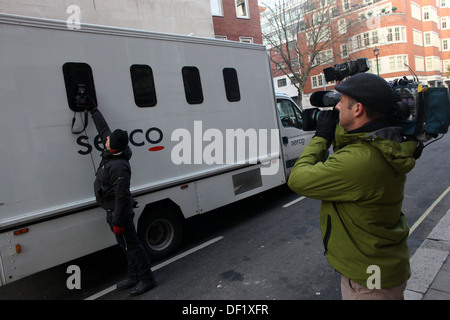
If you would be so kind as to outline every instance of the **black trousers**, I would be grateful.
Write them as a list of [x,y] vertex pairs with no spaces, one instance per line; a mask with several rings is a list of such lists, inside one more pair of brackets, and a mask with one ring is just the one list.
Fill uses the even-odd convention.
[[[134,212],[132,209],[128,212],[124,226],[124,233],[118,236],[115,236],[118,244],[124,251],[126,255],[128,264],[127,271],[127,275],[129,279],[139,281],[147,282],[153,280],[153,274],[151,270],[150,260],[146,251],[137,235],[134,223]],[[112,231],[113,230],[112,217],[111,211],[107,211],[107,221]]]

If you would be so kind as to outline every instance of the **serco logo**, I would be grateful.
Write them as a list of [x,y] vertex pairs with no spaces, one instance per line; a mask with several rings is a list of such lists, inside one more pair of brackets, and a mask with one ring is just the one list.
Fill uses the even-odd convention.
[[[129,133],[129,143],[134,146],[139,147],[145,146],[147,142],[153,146],[148,149],[150,152],[154,152],[162,150],[166,147],[158,145],[163,139],[164,136],[162,130],[156,127],[148,128],[144,133],[144,129],[135,129]],[[82,155],[87,155],[91,153],[94,147],[89,143],[89,139],[87,135],[82,135],[77,138],[77,144],[86,149],[80,150],[76,151]],[[93,141],[94,146],[97,150],[101,152],[104,148],[103,144],[99,135],[96,135]]]
[[[176,129],[172,132],[171,141],[176,143],[169,154],[173,165],[180,165],[205,164],[209,165],[238,164],[256,164],[261,160],[261,175],[274,175],[279,171],[280,165],[278,160],[279,150],[279,129],[273,129],[229,129],[221,130],[214,128],[203,130],[203,121],[194,121],[194,126],[192,132],[183,128]],[[142,147],[148,144],[152,145],[147,151],[154,152],[164,150],[164,146],[160,145],[164,136],[162,130],[156,127],[151,127],[145,131],[141,129],[135,129],[129,133],[129,143],[136,147]],[[85,148],[76,152],[82,155],[89,155],[93,149],[87,136],[83,135],[77,138],[77,144]],[[103,151],[104,147],[99,135],[93,139],[93,146],[99,151]]]

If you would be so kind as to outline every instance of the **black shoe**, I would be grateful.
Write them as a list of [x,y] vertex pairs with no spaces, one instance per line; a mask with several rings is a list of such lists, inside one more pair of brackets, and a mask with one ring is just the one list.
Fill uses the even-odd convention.
[[123,290],[131,288],[137,285],[137,280],[134,280],[127,278],[117,283],[116,288],[117,286],[117,290]]
[[137,284],[130,292],[131,295],[134,296],[142,294],[154,288],[157,284],[155,280],[153,279],[147,282],[139,281]]

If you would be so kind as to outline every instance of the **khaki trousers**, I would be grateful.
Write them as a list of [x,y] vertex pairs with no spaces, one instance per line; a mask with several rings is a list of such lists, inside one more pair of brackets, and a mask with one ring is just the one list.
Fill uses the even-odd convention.
[[343,300],[404,300],[404,292],[406,288],[407,281],[396,287],[384,289],[369,289],[353,281],[347,277],[342,276],[341,281],[341,291]]

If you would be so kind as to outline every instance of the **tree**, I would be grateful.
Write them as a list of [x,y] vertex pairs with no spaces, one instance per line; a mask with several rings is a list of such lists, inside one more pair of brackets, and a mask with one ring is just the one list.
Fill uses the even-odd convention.
[[313,69],[334,62],[335,58],[340,55],[341,51],[338,44],[348,37],[349,28],[357,28],[362,18],[350,12],[349,8],[342,8],[342,1],[330,0],[274,0],[271,4],[262,2],[268,8],[263,18],[263,37],[270,48],[270,58],[274,67],[274,74],[281,72],[289,77],[296,88],[298,93],[298,104],[301,105],[303,89]]

